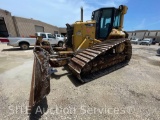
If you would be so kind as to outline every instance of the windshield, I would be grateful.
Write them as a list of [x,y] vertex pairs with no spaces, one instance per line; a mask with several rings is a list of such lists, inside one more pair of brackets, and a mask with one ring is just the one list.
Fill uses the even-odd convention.
[[102,13],[102,15],[100,21],[100,36],[101,38],[105,38],[107,35],[109,31],[109,27],[110,29],[112,25],[111,24],[112,13],[112,9],[104,9]]
[[113,26],[114,28],[118,28],[120,24],[120,12],[121,11],[117,10],[115,15],[114,20]]

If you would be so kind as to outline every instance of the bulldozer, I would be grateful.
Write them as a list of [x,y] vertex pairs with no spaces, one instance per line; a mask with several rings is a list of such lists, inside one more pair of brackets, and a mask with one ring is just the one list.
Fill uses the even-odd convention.
[[53,71],[52,68],[59,67],[67,65],[72,73],[77,79],[84,83],[92,80],[107,74],[124,66],[127,65],[131,58],[132,54],[132,48],[127,32],[123,31],[123,26],[124,16],[127,12],[128,8],[124,5],[120,5],[118,8],[112,7],[101,8],[92,12],[91,20],[83,22],[83,10],[81,7],[81,20],[77,21],[73,24],[66,24],[67,28],[66,27],[67,33],[67,38],[65,44],[61,47],[52,47],[47,40],[46,42],[42,37],[38,37],[34,49],[34,60],[32,77],[29,106],[32,107],[36,104],[42,100],[50,91],[50,75]]

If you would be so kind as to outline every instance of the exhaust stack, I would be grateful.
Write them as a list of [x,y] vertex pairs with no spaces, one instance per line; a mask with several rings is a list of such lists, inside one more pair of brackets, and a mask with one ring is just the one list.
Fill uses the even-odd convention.
[[83,7],[81,7],[81,20],[83,23]]

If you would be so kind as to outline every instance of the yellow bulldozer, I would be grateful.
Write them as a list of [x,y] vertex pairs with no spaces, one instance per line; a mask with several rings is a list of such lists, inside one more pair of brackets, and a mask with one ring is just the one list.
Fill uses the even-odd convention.
[[63,47],[52,47],[48,41],[44,41],[42,37],[38,37],[34,49],[34,57],[35,55],[34,61],[32,79],[30,95],[30,102],[29,104],[31,108],[37,103],[41,101],[50,91],[50,75],[52,71],[51,67],[58,67],[68,65],[69,69],[81,82],[87,82],[91,80],[99,77],[103,75],[107,74],[124,66],[130,61],[132,53],[132,48],[127,32],[122,30],[123,27],[124,15],[127,11],[128,7],[120,4],[119,8],[109,7],[105,8],[101,8],[97,10],[93,11],[90,21],[83,22],[83,9],[81,9],[81,21],[78,21],[71,25],[66,23],[67,29],[67,39]]

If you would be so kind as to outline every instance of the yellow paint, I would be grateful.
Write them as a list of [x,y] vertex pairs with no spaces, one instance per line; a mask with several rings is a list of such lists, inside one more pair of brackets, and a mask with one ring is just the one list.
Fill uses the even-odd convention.
[[74,35],[72,36],[73,40],[72,38],[73,42],[73,50],[76,51],[78,49],[85,49],[89,47],[91,42],[95,39],[95,26],[96,28],[95,24],[96,22],[91,20],[91,21],[84,22],[80,21],[75,23],[74,26]]
[[112,30],[107,39],[114,38],[115,37],[119,38],[117,37],[121,38],[125,38],[125,34],[122,30],[116,29],[112,29]]
[[59,53],[60,55],[65,54],[73,54],[73,51],[59,51]]
[[128,7],[124,5],[120,5],[119,8],[122,7],[123,9],[121,13],[120,21],[120,25],[118,29],[122,31],[124,19],[124,14],[126,14],[127,13]]

